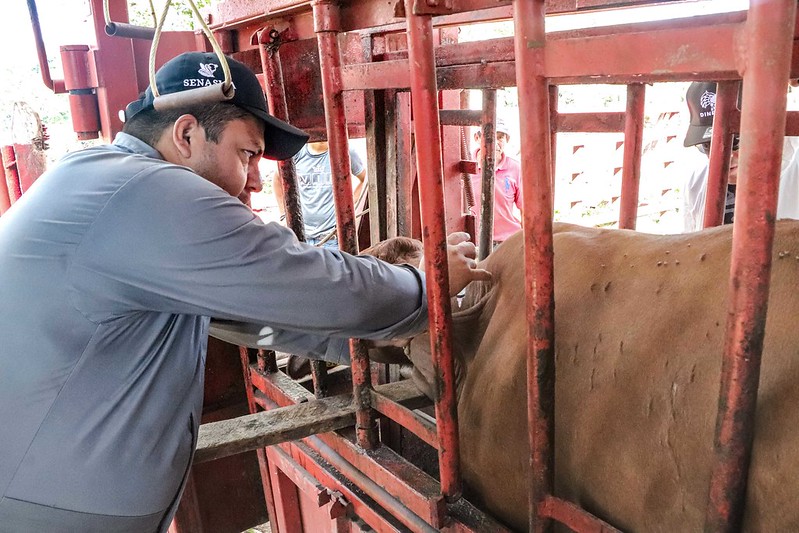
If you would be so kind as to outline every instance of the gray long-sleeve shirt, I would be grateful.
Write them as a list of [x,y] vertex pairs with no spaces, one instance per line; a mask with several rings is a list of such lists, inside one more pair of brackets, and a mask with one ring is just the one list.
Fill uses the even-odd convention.
[[[177,503],[194,450],[201,409],[205,355],[210,318],[250,323],[242,329],[259,332],[262,343],[337,360],[347,337],[377,338],[408,335],[426,328],[427,312],[423,281],[418,271],[299,243],[285,227],[261,223],[241,202],[186,168],[166,163],[152,147],[121,133],[114,144],[73,153],[44,175],[0,220],[0,531],[164,531]],[[327,344],[326,336],[342,340]]]

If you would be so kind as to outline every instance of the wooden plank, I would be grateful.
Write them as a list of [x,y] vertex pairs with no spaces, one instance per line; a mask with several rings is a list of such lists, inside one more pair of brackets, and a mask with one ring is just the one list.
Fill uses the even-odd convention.
[[199,463],[243,452],[338,429],[353,425],[355,421],[355,411],[349,395],[338,396],[305,402],[295,405],[203,425],[200,428],[197,448],[193,462]]
[[432,405],[433,402],[419,390],[412,380],[405,380],[396,382],[375,386],[374,391],[392,401],[400,404],[410,409],[415,409]]

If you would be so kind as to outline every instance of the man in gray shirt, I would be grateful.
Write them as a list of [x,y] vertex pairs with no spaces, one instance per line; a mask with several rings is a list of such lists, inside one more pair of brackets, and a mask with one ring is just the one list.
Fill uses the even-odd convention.
[[[319,141],[306,144],[293,158],[298,184],[303,219],[305,239],[309,244],[322,245],[332,248],[338,248],[336,233],[336,215],[334,199],[332,174],[328,141]],[[356,210],[360,194],[364,189],[366,169],[357,153],[349,148],[351,177],[358,181],[353,193]],[[285,213],[282,180],[277,172],[273,176],[273,188],[281,214]]]
[[[48,172],[0,219],[0,417],[0,532],[142,532],[167,530],[180,497],[196,443],[201,410],[206,346],[211,317],[228,322],[260,344],[337,361],[346,360],[347,337],[378,338],[409,335],[425,328],[427,311],[423,275],[415,269],[300,244],[289,230],[275,224],[266,225],[236,198],[257,176],[260,157],[289,158],[308,140],[303,132],[270,116],[257,78],[245,65],[228,58],[235,93],[224,101],[164,104],[149,89],[126,109],[126,125],[113,144],[70,154]],[[162,97],[222,83],[224,66],[214,54],[191,52],[171,60],[158,71],[155,82]],[[453,291],[488,274],[475,268],[472,246],[462,243],[450,247],[450,280]]]

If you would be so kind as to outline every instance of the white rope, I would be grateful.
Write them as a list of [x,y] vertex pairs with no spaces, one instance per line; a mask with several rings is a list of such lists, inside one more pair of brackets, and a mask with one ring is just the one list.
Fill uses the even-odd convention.
[[[203,19],[194,1],[188,0],[193,12],[200,24],[214,51],[218,57],[224,73],[223,93],[228,93],[232,85],[232,77],[227,60],[221,48],[210,29]],[[166,0],[162,14],[157,24],[150,51],[149,66],[149,79],[152,92],[154,97],[159,97],[160,95],[156,86],[155,73],[156,54],[164,22],[171,4],[171,0]],[[107,6],[108,0],[104,0],[104,4]]]

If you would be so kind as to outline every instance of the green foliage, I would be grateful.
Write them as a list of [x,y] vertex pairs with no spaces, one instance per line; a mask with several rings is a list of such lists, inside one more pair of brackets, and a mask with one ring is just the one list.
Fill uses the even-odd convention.
[[[164,26],[164,30],[193,30],[199,27],[198,23],[188,0],[172,0]],[[129,19],[132,24],[151,27],[156,26],[156,20],[160,18],[165,4],[165,0],[156,0],[152,2],[156,14],[152,12],[150,0],[128,0]],[[211,0],[193,0],[200,12],[211,4]]]

